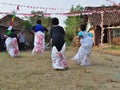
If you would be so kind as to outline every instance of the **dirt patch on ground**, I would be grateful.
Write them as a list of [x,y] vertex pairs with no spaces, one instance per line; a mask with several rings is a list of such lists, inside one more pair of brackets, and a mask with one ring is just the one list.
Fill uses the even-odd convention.
[[67,47],[65,54],[69,67],[67,70],[61,71],[57,71],[52,69],[51,64],[51,57],[50,59],[51,51],[49,50],[45,51],[44,57],[42,57],[39,55],[37,55],[31,56],[31,51],[27,51],[21,52],[21,57],[17,58],[12,58],[5,52],[1,52],[0,55],[0,90],[120,90],[120,57],[118,56],[110,55],[105,53],[105,51],[104,49],[104,53],[100,53],[99,50],[100,49],[93,49],[90,59],[92,65],[90,66],[81,66],[72,61],[71,59],[77,52],[78,48],[69,47],[68,49]]

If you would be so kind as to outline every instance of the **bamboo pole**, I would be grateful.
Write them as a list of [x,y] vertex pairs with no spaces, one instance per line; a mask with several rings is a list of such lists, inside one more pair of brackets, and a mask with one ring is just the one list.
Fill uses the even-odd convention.
[[103,41],[104,31],[103,22],[103,18],[104,12],[102,10],[101,15],[101,21],[100,25],[101,29],[101,38],[100,42],[101,40],[100,47],[100,53],[102,53],[103,47]]

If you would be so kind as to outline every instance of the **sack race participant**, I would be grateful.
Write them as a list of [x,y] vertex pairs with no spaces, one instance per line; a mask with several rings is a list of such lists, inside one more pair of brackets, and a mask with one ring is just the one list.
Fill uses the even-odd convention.
[[11,21],[10,24],[9,28],[8,28],[5,36],[6,38],[5,42],[6,48],[6,49],[12,58],[13,57],[18,57],[19,55],[19,50],[18,46],[17,35],[12,28],[13,28],[14,22],[16,15],[16,11],[13,11],[13,16]]
[[51,55],[52,65],[53,69],[61,70],[66,69],[68,68],[64,54],[64,53],[66,46],[64,38],[65,37],[65,33],[64,29],[60,26],[57,24],[59,24],[59,20],[57,18],[53,18],[52,21],[53,26],[51,27],[50,32],[50,38],[52,46],[52,51]]
[[7,52],[9,53],[11,57],[18,57],[19,55],[19,49],[17,39],[17,35],[14,31],[12,32],[11,30],[11,34],[7,34],[7,36],[5,42]]
[[78,31],[78,35],[80,38],[80,43],[81,45],[77,53],[72,59],[73,60],[77,62],[79,64],[83,66],[91,65],[90,62],[90,60],[89,60],[92,48],[93,43],[92,38],[93,34],[92,36],[91,33],[90,33],[85,30],[86,28],[86,24],[85,26],[84,24],[80,26],[81,31],[79,33]]
[[34,39],[34,47],[32,51],[32,54],[38,53],[42,54],[44,52],[45,48],[45,39],[44,41],[45,37],[45,34],[43,32],[39,31],[37,32],[36,32],[34,36],[35,36]]
[[46,31],[49,31],[44,27],[41,25],[41,20],[37,20],[37,24],[31,29],[35,31],[33,32],[34,34],[34,47],[31,54],[34,55],[36,53],[40,53],[42,55],[45,49],[45,36],[44,31],[48,32]]
[[53,45],[51,57],[52,61],[52,67],[55,69],[67,69],[68,67],[66,61],[66,57],[65,59],[64,53],[66,46],[66,44],[64,44],[61,50],[61,51],[58,52],[57,48],[54,46]]

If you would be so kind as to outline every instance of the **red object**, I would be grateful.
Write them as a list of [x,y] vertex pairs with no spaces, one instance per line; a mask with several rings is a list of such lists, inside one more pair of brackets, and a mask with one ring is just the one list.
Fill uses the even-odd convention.
[[17,9],[19,12],[19,6],[18,4]]
[[10,22],[10,26],[13,26],[14,24],[14,22]]

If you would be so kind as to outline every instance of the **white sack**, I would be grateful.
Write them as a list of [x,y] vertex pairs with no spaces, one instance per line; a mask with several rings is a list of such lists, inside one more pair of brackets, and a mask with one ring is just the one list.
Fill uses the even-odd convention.
[[72,59],[73,60],[75,60],[78,64],[83,65],[90,65],[90,59],[89,61],[91,50],[92,50],[92,46],[93,42],[91,37],[87,37],[85,38],[80,40],[81,45],[77,53]]
[[35,33],[34,40],[34,47],[32,51],[32,54],[39,53],[43,53],[45,49],[45,34],[43,32],[39,31]]
[[19,50],[18,45],[17,38],[14,38],[8,37],[5,42],[6,48],[6,49],[10,55],[11,57],[15,57],[19,56]]
[[59,53],[56,47],[54,46],[53,45],[51,57],[52,63],[52,67],[55,69],[66,69],[68,67],[65,56],[64,57],[64,52],[66,48],[66,44],[64,44],[61,51]]

